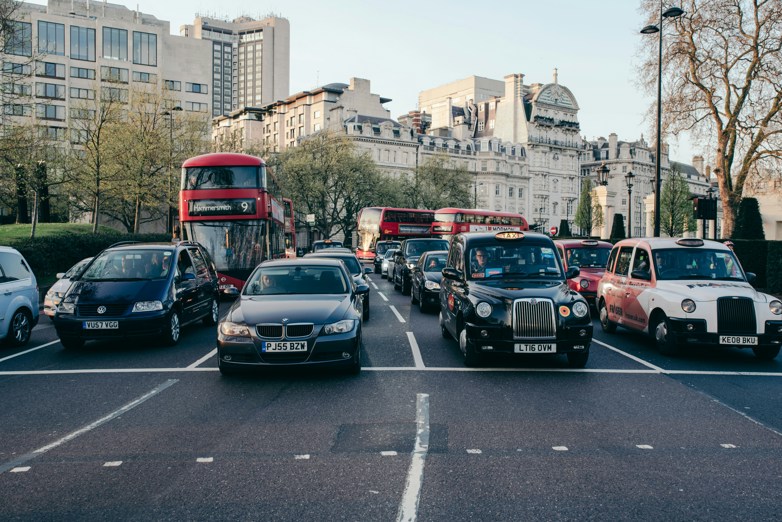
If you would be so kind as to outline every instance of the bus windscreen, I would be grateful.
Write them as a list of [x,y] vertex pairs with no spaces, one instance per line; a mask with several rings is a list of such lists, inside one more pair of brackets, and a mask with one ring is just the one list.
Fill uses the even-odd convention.
[[209,167],[190,167],[186,169],[183,185],[184,190],[222,189],[241,188],[262,188],[266,186],[265,173],[265,167],[247,166],[213,166]]

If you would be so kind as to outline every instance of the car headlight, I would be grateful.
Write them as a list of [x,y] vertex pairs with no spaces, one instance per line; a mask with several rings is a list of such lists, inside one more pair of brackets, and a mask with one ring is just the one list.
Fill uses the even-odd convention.
[[782,303],[778,300],[774,300],[769,303],[769,307],[772,314],[777,315],[782,315]]
[[413,270],[415,266],[415,263],[407,263],[407,265],[406,265],[409,270]]
[[76,304],[72,302],[61,302],[57,307],[57,312],[60,314],[74,314],[76,309]]
[[148,301],[136,302],[132,310],[132,313],[139,312],[143,312],[158,311],[163,309],[162,301],[157,300],[152,301]]
[[351,319],[345,319],[347,320],[342,320],[335,323],[325,325],[323,331],[326,335],[342,333],[350,332],[354,328],[355,320]]
[[681,303],[681,307],[683,311],[687,313],[691,313],[695,311],[696,310],[696,306],[695,302],[691,299],[684,299]]
[[589,281],[585,279],[581,279],[579,285],[579,287],[583,290],[585,290],[589,288]]
[[577,317],[582,318],[588,314],[589,310],[587,304],[581,301],[577,301],[572,307],[573,314]]
[[485,318],[489,316],[492,312],[492,308],[490,304],[486,302],[480,302],[476,307],[476,312],[479,317]]
[[246,325],[234,323],[229,321],[225,321],[220,323],[219,328],[220,333],[225,336],[232,337],[250,337],[250,330]]
[[434,281],[425,281],[424,285],[427,290],[439,290],[440,288],[440,284]]

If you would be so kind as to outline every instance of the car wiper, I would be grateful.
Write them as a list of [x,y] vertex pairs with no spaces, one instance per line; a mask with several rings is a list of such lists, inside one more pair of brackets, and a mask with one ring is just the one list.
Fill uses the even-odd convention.
[[698,274],[687,274],[677,277],[677,279],[682,280],[710,280],[715,279],[708,275]]

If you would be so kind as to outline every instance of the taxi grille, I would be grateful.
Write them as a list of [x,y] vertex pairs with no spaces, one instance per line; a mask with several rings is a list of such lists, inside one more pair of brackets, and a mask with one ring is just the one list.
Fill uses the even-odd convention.
[[[130,305],[124,304],[106,304],[104,305],[78,305],[78,315],[81,317],[118,317],[123,316],[127,311]],[[105,311],[99,314],[97,309],[105,306]]]
[[748,298],[725,297],[717,299],[717,305],[718,333],[723,334],[756,334],[756,320],[754,304],[753,300]]
[[513,302],[513,330],[515,339],[526,339],[530,338],[539,339],[556,339],[556,318],[555,320],[553,301],[546,299],[520,299]]
[[256,330],[259,337],[269,339],[296,338],[304,338],[310,336],[314,329],[314,324],[310,323],[300,323],[287,325],[277,324],[260,324],[256,326]]

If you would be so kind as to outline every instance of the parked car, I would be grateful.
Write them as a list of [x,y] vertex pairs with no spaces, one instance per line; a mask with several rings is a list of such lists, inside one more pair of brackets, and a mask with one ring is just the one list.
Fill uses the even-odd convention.
[[720,242],[691,238],[635,238],[619,241],[611,252],[605,273],[598,286],[598,302],[600,322],[604,332],[613,333],[618,326],[646,333],[653,337],[660,352],[666,354],[675,354],[686,344],[751,348],[758,359],[773,360],[779,353],[782,342],[782,302],[769,294],[759,292],[750,285],[756,275],[744,271],[732,250]]
[[313,242],[311,249],[312,252],[317,252],[324,249],[335,248],[342,248],[343,244],[341,241],[329,239],[320,240]]
[[440,251],[432,251],[424,253],[419,259],[413,270],[412,276],[411,299],[412,304],[418,304],[421,312],[425,312],[430,309],[438,308],[439,304],[439,297],[440,285],[442,278],[442,270],[446,265],[448,252],[444,250]]
[[363,297],[363,320],[369,320],[370,316],[370,309],[369,304],[370,300],[369,291],[369,287],[366,280],[366,274],[370,273],[371,269],[362,265],[354,253],[349,251],[345,252],[339,252],[343,249],[329,249],[318,252],[308,254],[304,257],[323,257],[341,260],[345,265],[352,278],[355,285],[360,286],[366,286],[366,290]]
[[466,366],[473,366],[491,354],[506,354],[523,357],[533,354],[566,354],[570,367],[584,367],[587,363],[593,329],[586,300],[567,286],[567,279],[578,276],[579,268],[573,267],[566,273],[552,241],[546,234],[506,231],[497,233],[461,233],[452,239],[448,256],[448,264],[442,271],[443,277],[440,292],[440,325],[443,336],[457,339]]
[[77,275],[57,308],[53,321],[61,342],[66,349],[81,347],[88,340],[122,339],[139,336],[161,338],[166,344],[173,345],[179,341],[182,326],[202,319],[205,325],[215,325],[219,317],[218,280],[214,265],[207,251],[198,243],[186,241],[175,243],[126,243],[111,247],[98,254],[81,273]]
[[374,269],[374,273],[378,274],[382,274],[382,262],[388,250],[398,248],[401,246],[401,242],[393,240],[384,240],[382,241],[378,241],[375,246],[375,254],[373,262]]
[[393,248],[386,251],[386,252],[383,256],[383,260],[381,264],[381,278],[390,280],[393,276],[394,256],[399,249]]
[[410,293],[412,282],[412,271],[420,256],[427,251],[442,250],[448,250],[448,240],[432,238],[417,238],[404,240],[399,250],[395,255],[394,262],[393,282],[395,288],[401,291],[404,296]]
[[563,239],[554,240],[566,270],[572,267],[579,267],[580,271],[579,277],[568,279],[570,288],[581,293],[594,310],[597,310],[596,302],[597,286],[605,270],[606,264],[613,245],[608,242],[591,239]]
[[92,259],[92,257],[87,257],[78,262],[65,272],[56,274],[57,280],[50,288],[45,295],[43,310],[44,314],[51,318],[55,315],[57,305],[59,304],[71,284],[71,279],[77,276],[87,265]]
[[37,281],[29,265],[20,252],[13,248],[0,245],[0,339],[12,346],[22,346],[29,341],[32,330],[38,322],[39,316],[38,310],[39,300]]
[[365,285],[354,286],[343,262],[335,259],[311,256],[306,258],[272,260],[261,263],[250,276],[241,293],[218,326],[218,366],[223,375],[243,369],[267,366],[342,366],[354,374],[361,371],[362,321],[363,299],[369,288]]

